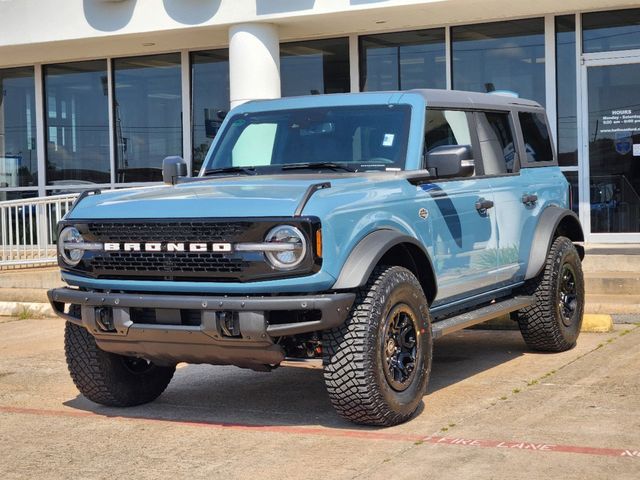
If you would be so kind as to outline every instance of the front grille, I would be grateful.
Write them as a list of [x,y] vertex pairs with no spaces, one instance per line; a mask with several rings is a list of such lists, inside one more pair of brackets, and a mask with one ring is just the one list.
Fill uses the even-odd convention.
[[174,223],[160,222],[141,223],[137,222],[110,222],[90,223],[86,224],[87,238],[107,242],[158,242],[169,241],[200,242],[204,241],[211,242],[234,242],[246,235],[248,230],[255,224],[251,222],[218,222],[214,223],[197,221],[193,222],[182,221]]
[[253,221],[244,219],[232,220],[179,220],[83,221],[63,222],[59,228],[69,224],[75,225],[87,241],[105,243],[163,243],[163,251],[88,251],[74,270],[96,278],[113,279],[239,282],[255,281],[271,278],[294,276],[311,273],[319,270],[321,260],[310,251],[307,259],[297,271],[281,272],[273,269],[261,252],[212,252],[166,251],[167,243],[225,243],[262,242],[270,229],[285,222],[296,226],[307,235],[308,239],[315,238],[315,229],[320,228],[317,219],[302,218],[293,220],[272,218]]
[[107,255],[96,256],[93,260],[94,269],[115,273],[124,270],[141,273],[156,272],[167,272],[171,274],[196,273],[225,274],[241,273],[243,269],[248,267],[249,263],[239,256],[235,257],[209,252],[113,252]]

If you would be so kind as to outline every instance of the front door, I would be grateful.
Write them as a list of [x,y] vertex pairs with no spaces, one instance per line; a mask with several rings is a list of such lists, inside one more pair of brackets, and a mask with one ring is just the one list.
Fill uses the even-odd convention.
[[589,232],[589,241],[596,242],[640,242],[640,57],[619,58],[588,60],[583,68],[585,93],[583,107],[583,160],[583,186],[581,194],[582,219]]

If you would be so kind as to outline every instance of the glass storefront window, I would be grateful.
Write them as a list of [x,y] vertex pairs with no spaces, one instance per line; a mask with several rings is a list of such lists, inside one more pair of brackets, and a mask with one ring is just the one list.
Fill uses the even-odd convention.
[[34,198],[38,196],[38,192],[36,191],[26,190],[8,191],[0,189],[0,201],[16,200],[20,200],[25,199]]
[[583,53],[589,53],[622,50],[640,49],[640,8],[601,12],[586,13],[582,15],[583,39]]
[[640,62],[631,64],[595,66],[588,68],[588,131],[584,133],[589,142],[589,165],[591,228],[591,233],[640,233],[640,90],[637,83],[640,78]]
[[210,145],[230,107],[229,100],[229,66],[228,49],[192,52],[190,56],[191,62],[192,106],[192,153],[193,175],[196,175],[200,168]]
[[499,90],[514,92],[522,98],[531,99],[545,105],[545,64],[544,20],[539,18],[454,27],[451,29],[452,43],[452,72],[454,89],[471,91],[488,92]]
[[47,185],[61,185],[103,183],[110,182],[109,128],[108,109],[107,65],[105,60],[97,60],[44,66],[45,112],[45,120],[47,179]]
[[404,90],[418,88],[431,88],[442,89],[446,88],[446,73],[445,28],[364,36],[360,36],[360,85],[362,91]]
[[37,177],[36,128],[34,69],[29,67],[0,70],[0,189],[9,187],[36,186],[38,182]]
[[557,139],[558,161],[561,166],[578,166],[576,86],[576,46],[575,15],[570,15],[555,17],[556,70],[557,120]]
[[350,91],[349,48],[348,38],[334,38],[328,39],[280,44],[281,97],[301,95],[339,93],[345,93]]
[[161,181],[162,160],[167,156],[182,155],[182,114],[180,53],[174,53],[149,56],[113,59],[114,93],[114,117],[116,145],[116,182],[128,182]]

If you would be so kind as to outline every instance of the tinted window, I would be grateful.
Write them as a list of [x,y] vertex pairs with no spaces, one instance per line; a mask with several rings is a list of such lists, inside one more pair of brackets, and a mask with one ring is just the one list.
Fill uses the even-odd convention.
[[330,39],[280,44],[281,93],[283,97],[290,96],[316,94],[345,93],[350,91],[349,50],[349,43],[347,38]]
[[435,88],[442,89],[446,88],[445,35],[445,28],[364,36],[360,36],[360,72],[361,78],[360,82],[362,91],[398,90],[418,88]]
[[32,67],[0,70],[0,188],[9,187],[37,186],[36,118],[35,111],[35,99],[34,72]]
[[385,106],[367,106],[311,108],[237,115],[231,118],[206,165],[208,169],[223,168],[232,166],[255,167],[256,173],[269,173],[280,170],[284,166],[290,164],[327,162],[340,163],[353,170],[384,170],[388,168],[395,170],[404,168],[410,111],[408,106]]
[[462,111],[427,109],[425,135],[425,149],[427,153],[437,147],[447,145],[470,145],[471,143],[467,114]]
[[544,114],[540,113],[519,112],[519,118],[524,140],[527,162],[538,162],[553,161],[552,147],[550,142],[549,133],[546,123]]
[[192,163],[194,175],[198,172],[202,164],[212,140],[217,132],[225,115],[230,110],[229,99],[229,71],[228,50],[218,50],[195,52],[191,52],[192,96]]
[[505,173],[512,173],[515,166],[516,152],[509,112],[487,112],[478,114],[478,134],[482,156],[482,160],[485,174],[490,175]]
[[110,159],[107,72],[107,62],[103,60],[44,66],[44,75],[46,106],[47,180],[47,185],[66,185],[74,183],[110,183]]
[[113,65],[115,93],[114,106],[116,137],[117,182],[161,181],[162,160],[167,156],[182,155],[182,111],[181,86],[180,53],[115,59]]
[[627,9],[614,11],[587,13],[582,15],[583,37],[583,49],[585,53],[618,50],[628,50],[640,48],[640,9]]
[[544,105],[545,101],[545,69],[544,22],[543,18],[506,21],[485,24],[451,27],[453,89],[483,92],[502,90],[515,92],[522,98],[532,99]]

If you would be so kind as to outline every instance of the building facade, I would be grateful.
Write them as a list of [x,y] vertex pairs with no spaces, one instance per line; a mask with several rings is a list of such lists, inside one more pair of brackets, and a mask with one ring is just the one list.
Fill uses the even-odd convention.
[[232,107],[250,99],[310,94],[426,88],[513,92],[546,106],[556,142],[560,165],[572,185],[573,207],[580,216],[590,242],[640,242],[640,9],[637,2],[602,0],[526,1],[482,0],[197,0],[1,0],[0,13],[0,201],[76,191],[90,187],[119,188],[160,181],[162,159],[169,155],[183,155],[195,175],[225,114]]

